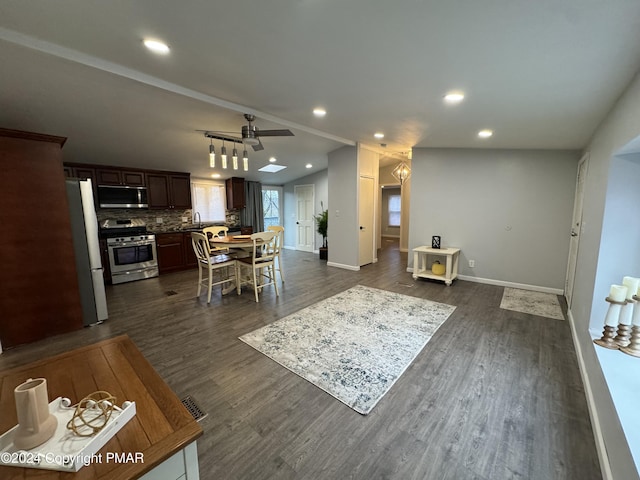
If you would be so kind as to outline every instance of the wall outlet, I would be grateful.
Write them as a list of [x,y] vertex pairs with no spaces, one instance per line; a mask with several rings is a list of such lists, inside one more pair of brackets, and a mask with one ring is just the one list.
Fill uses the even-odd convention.
[[187,223],[188,221],[188,217],[182,217],[182,223]]
[[475,260],[469,260],[469,266],[470,268],[474,268],[475,266]]
[[156,223],[158,224],[162,224],[163,222],[163,218],[161,217],[156,217]]

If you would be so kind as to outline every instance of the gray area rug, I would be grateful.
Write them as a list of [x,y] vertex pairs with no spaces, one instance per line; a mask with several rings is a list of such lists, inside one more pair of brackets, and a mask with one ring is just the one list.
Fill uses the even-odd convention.
[[453,306],[359,285],[242,336],[241,340],[275,361],[323,390],[363,415],[368,414],[417,356],[436,331],[455,309]]
[[564,320],[564,316],[556,294],[553,294],[505,287],[500,307],[504,309],[526,313],[559,320]]

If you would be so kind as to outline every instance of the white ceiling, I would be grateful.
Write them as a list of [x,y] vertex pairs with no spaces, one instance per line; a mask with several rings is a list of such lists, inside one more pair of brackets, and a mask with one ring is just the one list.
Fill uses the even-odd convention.
[[[267,184],[280,184],[327,167],[327,152],[358,141],[392,154],[418,147],[577,149],[585,146],[594,130],[640,67],[640,0],[489,0],[485,1],[405,0],[216,0],[108,2],[95,0],[5,1],[0,4],[0,126],[69,137],[63,152],[66,161],[188,171],[197,177],[209,177],[208,140],[196,129],[238,131],[245,122],[241,113],[255,113],[259,128],[290,128],[296,137],[263,138],[264,152],[250,152],[250,172],[235,174]],[[146,36],[162,40],[172,48],[168,56],[152,55],[141,43]],[[272,155],[288,168],[274,175],[256,172]],[[442,95],[453,89],[465,91],[465,102],[455,107],[443,104]],[[481,141],[475,134],[484,127],[495,130],[493,138]],[[328,111],[325,119],[314,118],[310,111],[320,105]],[[385,132],[384,141],[372,138],[375,131]],[[221,171],[225,179],[234,171]]]

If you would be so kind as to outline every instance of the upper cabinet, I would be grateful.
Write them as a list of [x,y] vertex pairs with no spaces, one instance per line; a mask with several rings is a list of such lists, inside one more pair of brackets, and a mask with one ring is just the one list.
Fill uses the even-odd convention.
[[112,185],[135,186],[145,186],[145,175],[143,171],[127,170],[129,169],[105,168],[101,168],[96,169],[97,183],[99,185]]
[[147,173],[148,202],[149,208],[162,209],[188,209],[192,207],[191,200],[190,174],[170,173],[166,174],[153,172],[155,173]]
[[89,179],[92,181],[92,185],[95,186],[96,184],[96,174],[95,169],[90,167],[84,166],[78,166],[71,164],[65,164],[64,169],[65,177],[70,178]]
[[227,200],[227,210],[236,210],[244,208],[245,206],[244,178],[237,177],[226,179],[225,184]]
[[136,187],[147,187],[147,195],[149,208],[158,209],[192,209],[190,173],[179,172],[150,171],[85,164],[65,163],[64,168],[65,177],[90,178],[94,186],[94,195],[97,191],[96,186],[113,185]]

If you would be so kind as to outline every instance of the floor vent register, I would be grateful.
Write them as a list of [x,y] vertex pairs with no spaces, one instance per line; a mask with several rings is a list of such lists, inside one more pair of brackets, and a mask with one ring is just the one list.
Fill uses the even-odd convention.
[[191,396],[188,396],[181,400],[182,403],[197,422],[201,420],[208,415],[202,410]]

